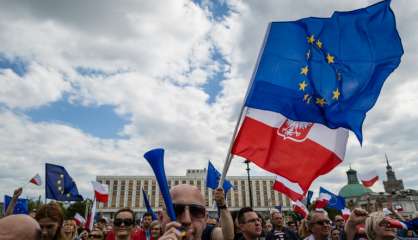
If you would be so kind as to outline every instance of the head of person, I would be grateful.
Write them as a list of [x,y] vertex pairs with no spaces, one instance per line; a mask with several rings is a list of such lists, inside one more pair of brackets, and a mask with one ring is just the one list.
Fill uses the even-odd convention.
[[11,215],[0,219],[0,238],[3,240],[13,240],[17,239],[36,240],[40,239],[41,232],[40,227],[36,220],[29,216],[21,214],[16,215]]
[[344,218],[340,215],[336,215],[334,218],[335,227],[340,229],[344,229],[344,225],[345,223]]
[[91,232],[88,235],[88,239],[91,240],[104,240],[104,235],[103,231],[99,228],[95,227],[96,228],[93,228]]
[[150,231],[151,235],[154,239],[158,239],[161,235],[162,234],[162,230],[161,225],[159,221],[152,221],[149,228],[150,228]]
[[265,230],[266,232],[270,232],[273,228],[273,226],[271,222],[269,221],[267,221],[265,225]]
[[79,235],[81,240],[87,240],[89,238],[89,234],[88,231],[84,230],[79,234],[81,235]]
[[274,228],[279,228],[279,229],[283,227],[284,223],[284,219],[282,214],[278,211],[273,211],[271,214],[271,222]]
[[49,203],[41,206],[37,211],[35,218],[39,224],[41,229],[41,240],[53,240],[58,238],[63,224],[64,219],[62,210],[59,204],[54,202]]
[[[180,223],[186,232],[186,237],[182,239],[201,239],[203,231],[206,227],[207,216],[207,212],[205,206],[206,202],[201,192],[197,187],[186,184],[181,184],[172,187],[170,191],[170,195],[172,199],[174,209],[176,216],[176,221]],[[166,213],[162,214],[162,219],[163,229],[165,229],[165,224],[171,221]]]
[[117,239],[129,239],[134,223],[134,212],[129,208],[122,208],[117,211],[114,218],[113,225],[114,232]]
[[390,226],[390,222],[389,222],[388,218],[386,218],[382,210],[377,212],[374,212],[369,215],[366,219],[365,224],[365,230],[368,238],[371,239],[394,239],[396,236],[396,229]]
[[316,210],[311,212],[308,216],[308,227],[310,232],[314,235],[315,239],[328,239],[331,229],[331,222],[326,211],[325,211]]
[[242,233],[246,238],[253,239],[260,237],[262,233],[262,222],[259,216],[258,215],[252,208],[248,207],[244,207],[239,210],[237,218],[238,218],[239,227]]
[[106,227],[107,223],[107,220],[106,219],[102,217],[102,218],[99,219],[97,223],[97,227],[101,230],[104,231]]
[[76,222],[74,220],[68,219],[70,220],[64,220],[61,231],[66,234],[74,234],[76,231]]
[[339,228],[334,228],[331,232],[331,240],[340,240],[340,234],[341,232]]
[[153,220],[152,218],[152,214],[148,212],[144,213],[144,214],[142,218],[142,227],[145,229],[149,229],[150,225]]
[[288,228],[292,231],[296,233],[297,233],[298,229],[297,224],[295,221],[289,221],[287,224]]

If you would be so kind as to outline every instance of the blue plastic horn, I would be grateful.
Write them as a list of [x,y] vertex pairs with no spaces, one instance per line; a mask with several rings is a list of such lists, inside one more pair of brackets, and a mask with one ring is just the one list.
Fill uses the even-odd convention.
[[160,148],[156,148],[158,149],[153,149],[149,151],[144,154],[144,158],[148,161],[153,170],[159,186],[162,195],[166,206],[167,213],[171,220],[174,221],[176,220],[176,216],[172,202],[166,177],[164,167],[164,149]]

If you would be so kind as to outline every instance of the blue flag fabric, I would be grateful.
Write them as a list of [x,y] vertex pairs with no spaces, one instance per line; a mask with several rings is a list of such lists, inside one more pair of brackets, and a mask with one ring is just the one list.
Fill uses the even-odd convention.
[[148,212],[152,214],[152,220],[157,220],[157,217],[152,209],[152,208],[149,202],[146,192],[145,193],[144,189],[142,189],[143,195],[144,204],[145,204],[147,211]]
[[331,198],[328,203],[327,207],[329,208],[333,208],[339,210],[341,210],[345,208],[345,200],[343,197],[336,195],[333,193],[327,190],[322,187],[320,187],[320,194],[323,193],[329,194],[331,197]]
[[[218,187],[219,181],[221,177],[221,173],[216,169],[210,161],[209,160],[208,166],[206,182],[206,185],[208,188],[215,189]],[[229,181],[225,179],[223,185],[223,187],[225,194],[234,186]]]
[[270,24],[253,78],[253,82],[245,103],[248,107],[280,113],[290,119],[297,121],[320,123],[334,129],[340,127],[352,130],[362,143],[362,125],[368,110],[372,108],[377,100],[384,82],[389,75],[400,63],[400,59],[403,54],[403,49],[400,37],[396,29],[395,17],[390,7],[390,1],[387,0],[368,7],[348,12],[336,12],[329,18],[316,18],[312,17],[289,22],[274,22]]
[[273,207],[278,210],[280,212],[282,212],[282,205],[278,205]]
[[[29,214],[29,200],[27,199],[22,198],[18,198],[15,206],[13,212],[13,214]],[[12,199],[13,198],[5,194],[4,199],[4,212],[6,211]]]
[[46,163],[46,177],[45,175],[46,182],[45,186],[46,196],[47,199],[54,199],[58,201],[82,201],[83,197],[79,193],[76,184],[68,173],[64,167],[57,165]]

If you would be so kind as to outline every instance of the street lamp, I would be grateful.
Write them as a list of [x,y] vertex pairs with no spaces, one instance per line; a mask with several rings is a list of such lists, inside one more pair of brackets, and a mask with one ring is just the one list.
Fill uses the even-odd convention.
[[250,207],[253,208],[253,203],[252,186],[250,176],[250,170],[249,165],[250,161],[249,160],[245,160],[244,163],[246,163],[247,167],[246,169],[247,173],[247,178],[249,189],[250,203]]

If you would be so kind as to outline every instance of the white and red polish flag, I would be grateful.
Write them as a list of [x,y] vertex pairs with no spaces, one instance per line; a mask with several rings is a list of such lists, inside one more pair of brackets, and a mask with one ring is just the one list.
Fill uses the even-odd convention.
[[83,226],[85,224],[86,220],[78,213],[76,213],[74,217],[75,222],[76,220],[77,225]]
[[233,146],[231,153],[242,157],[251,161],[262,168],[277,175],[274,189],[283,193],[293,200],[302,200],[309,188],[312,182],[318,177],[329,172],[336,166],[343,161],[345,153],[348,136],[348,130],[343,128],[331,129],[321,124],[295,121],[289,120],[280,113],[252,108],[249,107]]
[[292,208],[294,212],[298,214],[304,218],[309,214],[309,212],[305,205],[300,201],[298,200],[294,202],[292,202]]
[[32,178],[31,178],[29,182],[34,184],[38,186],[41,186],[42,184],[41,176],[38,174],[37,174]]
[[361,176],[359,176],[362,183],[365,187],[371,187],[378,181],[379,177],[375,169],[370,171],[366,172],[363,174],[358,174]]
[[100,182],[92,181],[93,189],[94,187],[95,196],[96,200],[100,202],[106,203],[108,200],[108,185],[99,183]]
[[350,209],[346,208],[345,208],[341,210],[343,219],[346,221],[347,221],[349,217],[351,214],[351,213]]
[[315,209],[324,209],[328,204],[331,198],[331,195],[321,192],[323,193],[320,193],[319,197],[316,201],[315,205]]

